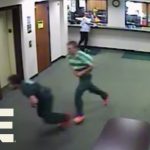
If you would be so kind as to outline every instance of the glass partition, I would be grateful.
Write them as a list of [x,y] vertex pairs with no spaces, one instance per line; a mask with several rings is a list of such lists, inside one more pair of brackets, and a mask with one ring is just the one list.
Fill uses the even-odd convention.
[[148,4],[148,25],[150,28],[150,4]]
[[129,27],[147,27],[148,25],[148,5],[150,4],[143,2],[127,1],[126,4],[126,25]]
[[86,15],[87,13],[90,19],[91,17],[92,22],[95,23],[107,24],[108,13],[107,6],[108,8],[107,0],[68,0],[68,19],[69,23],[74,24],[79,24],[81,19],[81,17],[82,19],[86,11]]

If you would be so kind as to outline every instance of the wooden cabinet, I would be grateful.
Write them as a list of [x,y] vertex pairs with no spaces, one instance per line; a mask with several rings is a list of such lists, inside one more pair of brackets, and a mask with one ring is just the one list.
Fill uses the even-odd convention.
[[95,8],[98,10],[106,10],[107,8],[107,1],[105,0],[87,0],[87,9],[89,10],[93,10]]

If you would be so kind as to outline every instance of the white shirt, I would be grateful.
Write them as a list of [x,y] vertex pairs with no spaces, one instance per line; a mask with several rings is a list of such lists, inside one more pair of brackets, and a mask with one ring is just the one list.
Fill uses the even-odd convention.
[[82,19],[80,26],[81,24],[81,28],[80,31],[83,32],[90,32],[91,26],[90,27],[91,19],[85,18],[84,16],[83,21]]

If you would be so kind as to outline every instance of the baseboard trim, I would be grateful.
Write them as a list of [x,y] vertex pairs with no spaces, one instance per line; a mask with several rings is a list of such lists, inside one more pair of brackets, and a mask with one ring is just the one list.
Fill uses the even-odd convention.
[[50,67],[52,66],[50,65],[54,65],[53,64],[61,59],[63,59],[67,57],[65,56],[60,56],[60,57],[53,61],[51,63],[48,68],[47,68],[41,72],[40,72],[36,74],[29,79],[33,79],[32,80],[35,78],[41,73]]
[[36,77],[40,74],[38,73],[36,74],[29,79],[32,79],[36,78]]
[[52,60],[52,64],[60,60],[61,59],[63,59],[67,57],[65,56],[61,56],[59,57],[53,61]]
[[92,46],[88,46],[88,48],[94,48],[103,49],[110,50],[123,51],[128,52],[126,51],[139,52],[146,53],[150,53],[150,52],[146,51],[140,51],[128,49],[115,48],[105,47]]

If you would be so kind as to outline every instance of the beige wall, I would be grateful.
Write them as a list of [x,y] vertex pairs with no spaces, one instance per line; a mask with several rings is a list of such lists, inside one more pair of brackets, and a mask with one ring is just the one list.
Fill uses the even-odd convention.
[[12,74],[12,73],[16,73],[16,67],[14,53],[14,46],[13,37],[13,33],[8,33],[8,28],[9,28],[13,29],[12,24],[12,19],[11,12],[7,12],[3,11],[5,12],[0,12],[0,81],[1,87],[3,87],[7,85],[7,80],[8,76]]
[[49,7],[50,13],[49,11],[50,17],[50,27],[51,45],[51,51],[52,61],[56,60],[57,59],[62,56],[65,56],[67,53],[66,43],[68,42],[68,31],[67,24],[68,26],[67,13],[67,7],[66,3],[67,1],[65,0],[61,1],[63,0],[57,1],[59,0],[52,0],[50,1],[49,2]]
[[114,0],[108,0],[108,26],[123,27],[125,27],[125,0],[120,0],[120,6],[118,7],[117,8],[112,5],[112,1]]
[[[0,7],[5,7],[19,4],[22,6],[21,21],[21,31],[22,39],[21,37],[22,43],[22,51],[23,63],[24,75],[25,79],[28,79],[38,73],[37,60],[36,42],[35,17],[35,2],[41,1],[45,1],[43,0],[0,0]],[[66,0],[49,0],[50,6],[50,11],[53,15],[50,14],[50,20],[51,38],[51,42],[50,40],[51,45],[52,61],[53,61],[67,53],[66,46],[67,36],[68,38],[67,29],[67,9]],[[27,31],[27,17],[30,16],[31,18],[32,29],[32,33],[28,34]],[[32,41],[32,47],[29,47],[29,41]],[[60,22],[57,19],[63,20],[63,24],[61,21],[61,24],[56,24]],[[59,34],[62,37],[58,37]],[[63,39],[64,40],[59,40],[59,39]],[[55,4],[57,3],[58,5]],[[56,8],[55,10],[53,9]]]

